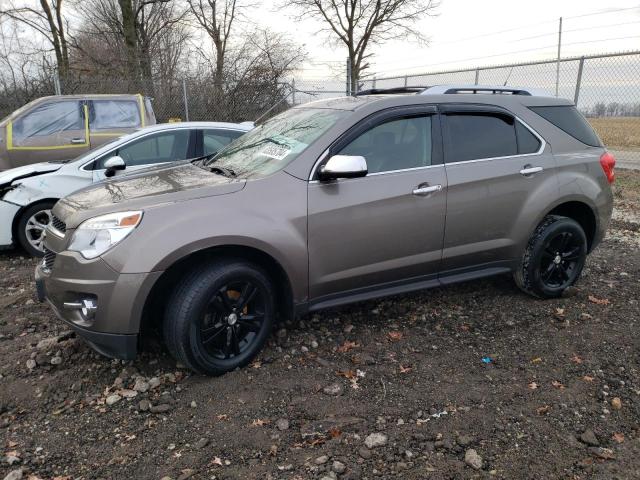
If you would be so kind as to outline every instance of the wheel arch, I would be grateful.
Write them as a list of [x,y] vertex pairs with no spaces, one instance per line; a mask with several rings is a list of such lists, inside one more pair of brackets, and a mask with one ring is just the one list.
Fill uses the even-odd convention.
[[597,217],[593,208],[583,201],[577,200],[569,200],[554,206],[546,215],[554,215],[563,216],[575,220],[582,228],[587,238],[587,251],[592,252],[597,231]]
[[278,315],[282,319],[292,318],[294,311],[293,291],[290,279],[282,265],[271,255],[257,248],[243,245],[228,244],[209,247],[189,253],[174,261],[162,274],[155,283],[145,301],[142,313],[140,331],[161,327],[167,297],[173,284],[190,269],[205,262],[209,262],[221,258],[236,258],[249,261],[263,268],[274,284],[277,294]]
[[43,198],[27,204],[20,206],[13,219],[11,227],[12,237],[16,243],[18,236],[18,225],[22,216],[26,210],[36,205],[44,203],[52,203],[54,204],[60,200],[57,198]]

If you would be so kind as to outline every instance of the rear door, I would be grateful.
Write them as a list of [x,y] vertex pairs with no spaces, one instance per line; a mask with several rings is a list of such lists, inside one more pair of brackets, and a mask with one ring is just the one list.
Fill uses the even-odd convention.
[[14,167],[34,163],[49,161],[60,161],[74,158],[88,151],[90,147],[88,132],[87,108],[85,102],[75,99],[51,99],[37,105],[22,114],[7,125],[7,149],[10,161]]
[[92,100],[88,102],[89,114],[89,124],[91,148],[95,148],[100,145],[113,140],[138,128],[145,126],[142,120],[141,103],[133,98],[127,99],[110,98],[100,99]]
[[325,159],[336,154],[365,156],[369,172],[365,177],[325,182],[311,180],[308,191],[308,229],[310,296],[313,304],[326,306],[348,295],[365,295],[373,288],[401,289],[408,283],[437,281],[437,272],[440,265],[446,202],[446,178],[441,159],[440,128],[435,108],[428,106],[395,108],[364,120],[330,149]]
[[531,233],[518,231],[523,219],[535,218],[541,213],[530,209],[534,207],[530,200],[539,195],[555,195],[557,191],[555,177],[555,161],[550,150],[540,136],[509,112],[498,107],[467,105],[442,105],[442,114],[446,172],[448,181],[447,210],[442,267],[443,273],[462,272],[468,269],[503,267],[522,254],[522,237]]
[[213,155],[221,150],[234,140],[247,132],[227,129],[215,129],[204,129],[199,132],[201,132],[202,140],[197,143],[202,145],[201,149],[196,154],[196,156]]
[[126,169],[115,173],[118,175],[128,174],[140,169],[175,161],[184,160],[195,156],[196,146],[196,130],[184,128],[153,133],[126,143],[103,155],[93,163],[93,180],[98,181],[105,178],[105,172],[104,163],[113,156],[119,156],[125,161]]

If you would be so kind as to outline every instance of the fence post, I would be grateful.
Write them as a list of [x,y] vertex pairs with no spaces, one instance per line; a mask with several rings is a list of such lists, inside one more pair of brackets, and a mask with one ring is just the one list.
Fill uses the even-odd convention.
[[182,83],[183,91],[183,97],[185,116],[185,120],[189,122],[189,114],[188,101],[187,92],[186,81],[183,77]]
[[292,78],[291,86],[292,90],[292,105],[296,106],[296,93],[295,78]]
[[473,84],[478,85],[479,83],[479,77],[480,69],[478,68],[476,68],[475,73],[475,83]]
[[375,89],[376,87],[376,77],[374,74],[372,84],[372,88]]
[[404,87],[407,87],[408,83],[408,75],[405,75],[404,78]]
[[346,91],[345,89],[346,96],[350,96],[351,94],[351,78],[352,76],[351,63],[349,58],[347,58],[346,63]]
[[559,81],[560,69],[561,55],[562,33],[562,22],[563,20],[561,16],[559,20],[558,44],[557,52],[556,73],[555,92],[555,96],[558,97],[559,95]]
[[574,97],[574,103],[577,107],[578,103],[580,90],[584,64],[585,59],[584,56],[580,58],[576,82],[576,85]]
[[61,86],[58,72],[56,69],[54,76],[54,87],[55,95],[61,95]]

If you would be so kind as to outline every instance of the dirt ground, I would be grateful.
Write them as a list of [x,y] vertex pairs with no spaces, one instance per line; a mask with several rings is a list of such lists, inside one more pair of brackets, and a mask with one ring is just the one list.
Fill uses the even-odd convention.
[[0,478],[15,479],[187,479],[350,479],[395,478],[420,479],[480,478],[519,479],[640,479],[640,221],[640,172],[619,172],[616,190],[616,214],[607,238],[590,257],[582,279],[566,298],[546,302],[523,295],[506,276],[366,303],[303,318],[277,331],[263,354],[252,366],[216,379],[189,374],[159,346],[130,363],[99,357],[57,321],[47,307],[34,302],[33,262],[16,252],[0,253]]

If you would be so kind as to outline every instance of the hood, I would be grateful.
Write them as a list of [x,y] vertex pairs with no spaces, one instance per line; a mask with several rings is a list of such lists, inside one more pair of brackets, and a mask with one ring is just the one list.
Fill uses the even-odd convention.
[[7,186],[17,180],[56,171],[62,167],[64,163],[44,162],[24,166],[11,169],[0,172],[0,187]]
[[165,204],[186,201],[190,199],[227,194],[241,190],[245,184],[245,180],[229,178],[210,172],[188,163],[164,168],[155,168],[143,174],[130,175],[116,179],[102,182],[78,191],[60,200],[54,208],[55,215],[67,223],[68,228],[74,228],[83,221],[101,214],[127,210],[154,208]]

